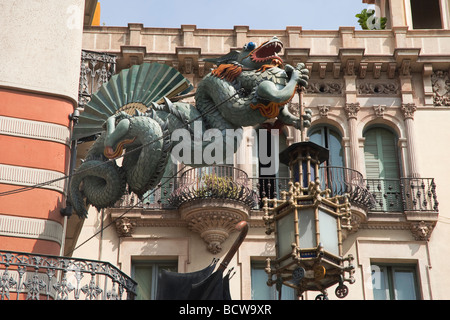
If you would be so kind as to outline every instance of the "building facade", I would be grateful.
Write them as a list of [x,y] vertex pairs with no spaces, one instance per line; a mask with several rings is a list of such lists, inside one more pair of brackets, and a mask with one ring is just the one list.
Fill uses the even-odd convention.
[[[195,25],[183,25],[178,29],[145,28],[142,24],[129,23],[128,27],[86,27],[83,34],[83,49],[109,53],[117,56],[117,71],[136,64],[156,62],[170,65],[178,70],[195,85],[215,66],[202,59],[220,56],[251,41],[259,44],[276,35],[284,44],[282,55],[284,62],[293,65],[303,61],[311,73],[309,85],[300,98],[297,94],[289,105],[294,113],[301,105],[312,109],[312,125],[303,135],[291,127],[282,128],[279,135],[280,149],[302,140],[309,140],[326,147],[330,150],[329,170],[335,170],[333,183],[365,187],[376,200],[371,208],[354,200],[352,204],[352,228],[343,242],[345,252],[355,257],[355,280],[346,299],[448,299],[448,278],[446,274],[447,239],[449,218],[446,214],[449,205],[445,199],[448,174],[445,166],[447,133],[445,127],[449,104],[448,70],[450,66],[449,27],[449,10],[447,1],[435,1],[438,8],[423,11],[415,1],[373,1],[377,15],[387,17],[386,30],[357,30],[353,27],[342,27],[335,31],[304,30],[300,27],[288,27],[284,30],[252,30],[245,26],[236,26],[233,30],[197,29]],[[228,217],[236,219],[238,208],[218,200],[201,200],[189,208],[185,206],[173,207],[167,201],[168,196],[186,181],[178,177],[142,202],[131,194],[114,207],[98,212],[92,208],[77,241],[81,244],[107,224],[113,223],[94,238],[74,251],[75,255],[111,261],[120,265],[124,272],[149,280],[152,272],[165,266],[180,272],[192,272],[207,266],[213,257],[221,258],[225,255],[237,233],[228,232],[218,250],[211,250],[211,242],[194,220],[201,217],[212,231],[214,223],[223,224],[221,230],[230,230],[226,223]],[[256,206],[244,213],[250,226],[249,233],[232,261],[236,273],[230,282],[232,299],[253,299],[268,279],[263,270],[265,258],[275,255],[273,236],[266,235],[260,207]],[[262,187],[271,181],[276,193],[285,187],[289,172],[282,167],[277,175],[270,177],[261,176],[254,149],[259,137],[250,134],[254,128],[247,128],[243,148],[237,152],[247,161],[236,163],[232,170],[241,171],[258,196],[273,195],[274,190],[265,192]],[[201,179],[202,170],[187,168],[184,178]],[[303,298],[314,299],[317,293],[305,293]],[[145,288],[145,297],[150,298],[151,288]],[[217,172],[218,168],[206,169],[202,172]],[[338,178],[339,174],[353,179]],[[335,297],[329,289],[329,298]],[[216,230],[216,238],[222,233]]]
[[[386,29],[358,30],[353,27],[341,27],[337,30],[304,30],[299,26],[289,26],[282,30],[253,30],[246,26],[236,26],[232,29],[199,29],[194,25],[183,25],[179,28],[153,28],[130,22],[127,27],[84,26],[82,36],[83,59],[79,93],[86,89],[86,99],[106,80],[98,75],[110,75],[135,65],[154,62],[168,65],[178,70],[196,87],[215,65],[203,59],[221,56],[250,42],[260,44],[276,36],[285,44],[280,55],[287,64],[304,63],[310,72],[309,87],[290,101],[289,109],[295,113],[305,107],[312,109],[311,127],[302,132],[291,127],[282,127],[274,138],[281,151],[296,142],[311,141],[330,149],[330,159],[324,164],[323,175],[330,190],[351,194],[352,229],[344,233],[343,250],[354,257],[354,280],[345,299],[449,299],[450,278],[447,274],[450,250],[446,243],[450,229],[450,203],[446,198],[450,174],[446,168],[447,151],[445,147],[450,135],[445,127],[450,105],[450,5],[448,1],[429,1],[426,10],[420,7],[420,1],[376,0],[366,2],[374,5],[377,16],[387,17]],[[266,131],[257,128],[244,128],[244,144],[236,153],[234,166],[219,166],[193,169],[176,164],[168,169],[160,187],[150,192],[142,201],[132,194],[126,195],[114,207],[98,211],[90,207],[88,218],[84,220],[74,215],[67,219],[57,214],[59,210],[51,211],[60,226],[66,220],[64,243],[42,252],[82,258],[110,262],[139,283],[138,298],[151,299],[156,296],[158,272],[162,269],[183,272],[193,272],[204,268],[215,258],[223,259],[237,235],[233,228],[239,220],[247,220],[251,229],[229,265],[234,271],[229,284],[233,300],[269,299],[278,297],[275,286],[269,287],[264,269],[266,258],[275,256],[274,235],[267,236],[260,201],[264,196],[277,197],[288,185],[290,171],[281,165],[276,175],[261,175],[262,164],[257,156],[257,148]],[[175,204],[169,201],[171,195],[208,175],[234,178],[234,184],[247,186],[255,191],[255,204],[250,207],[246,203],[213,198],[203,198],[196,193],[192,202]],[[39,159],[4,159],[14,156],[1,154],[0,166],[30,167],[67,173],[69,143],[43,141],[48,145],[65,149],[59,152],[66,160],[38,164],[22,163]],[[11,110],[11,114],[0,114],[3,121],[44,121],[19,113],[15,107],[1,108],[0,112]],[[78,141],[76,149],[78,166],[93,141]],[[69,107],[58,121],[45,120],[66,130],[70,128]],[[7,105],[18,105],[10,85],[2,83]],[[63,191],[39,189],[39,192],[54,193],[52,201],[62,209]],[[11,148],[23,135],[3,132],[1,136]],[[14,218],[19,207],[12,197],[3,215]],[[72,88],[70,97],[71,109],[77,99],[79,111],[83,111],[83,100],[75,96]],[[1,249],[23,251],[34,250],[14,243]],[[283,289],[283,299],[295,299],[292,291]],[[302,299],[314,299],[319,292],[306,292]],[[372,204],[359,194],[361,190],[373,198]],[[327,290],[329,299],[336,299],[333,287]],[[70,75],[80,75],[78,51],[78,66]],[[67,104],[59,92],[57,103]],[[24,99],[39,98],[32,95],[22,93]],[[2,184],[7,192],[11,189],[10,182]],[[274,122],[270,119],[264,128],[271,128]],[[73,78],[58,83],[77,83]],[[193,96],[183,100],[195,104]],[[21,238],[8,236],[7,242]]]

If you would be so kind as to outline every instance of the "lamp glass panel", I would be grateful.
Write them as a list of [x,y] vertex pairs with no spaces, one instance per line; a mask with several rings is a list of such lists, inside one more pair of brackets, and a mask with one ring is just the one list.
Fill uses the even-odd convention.
[[294,219],[294,210],[291,210],[288,214],[281,218],[277,220],[277,243],[278,247],[277,254],[277,258],[280,258],[292,252],[292,248],[291,244],[295,242]]
[[320,237],[320,241],[325,250],[335,255],[339,256],[338,236],[337,225],[337,218],[324,211],[319,208],[319,219]]
[[299,217],[299,244],[300,248],[313,248],[317,246],[316,240],[315,215],[315,208],[306,208],[304,209],[299,209],[298,213]]

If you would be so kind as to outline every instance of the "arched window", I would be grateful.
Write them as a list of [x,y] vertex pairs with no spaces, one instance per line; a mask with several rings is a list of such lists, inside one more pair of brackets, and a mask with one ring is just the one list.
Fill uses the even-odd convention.
[[318,126],[313,128],[309,132],[309,141],[313,142],[329,150],[329,158],[328,163],[326,163],[327,166],[344,167],[344,160],[343,155],[342,140],[341,136],[337,131],[337,130],[329,126]]
[[369,188],[376,198],[377,206],[374,210],[381,211],[401,211],[400,176],[400,169],[397,145],[397,136],[391,131],[382,127],[372,127],[364,133],[365,140],[364,147],[364,155],[366,170],[366,176]]
[[[281,130],[270,130],[259,128],[255,131],[257,139],[254,140],[252,151],[253,155],[253,176],[257,176],[257,189],[259,192],[261,198],[266,197],[270,198],[279,197],[280,191],[283,190],[287,190],[290,174],[288,166],[279,162],[279,153],[283,151],[287,146],[287,139],[285,133]],[[274,160],[278,162],[278,170],[275,170]]]

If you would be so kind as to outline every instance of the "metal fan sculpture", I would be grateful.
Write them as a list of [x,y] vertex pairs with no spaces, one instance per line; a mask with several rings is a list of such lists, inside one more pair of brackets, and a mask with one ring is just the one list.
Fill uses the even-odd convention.
[[85,106],[84,110],[79,117],[78,123],[74,130],[74,134],[73,139],[77,140],[81,138],[91,136],[99,133],[103,131],[103,126],[106,120],[113,115],[123,111],[130,115],[134,115],[136,110],[142,112],[146,112],[153,102],[160,103],[163,101],[163,97],[171,98],[190,91],[194,88],[185,77],[175,69],[167,65],[155,63],[145,63],[140,65],[135,65],[128,69],[124,69],[120,73],[115,75],[96,92],[92,97],[90,102]]

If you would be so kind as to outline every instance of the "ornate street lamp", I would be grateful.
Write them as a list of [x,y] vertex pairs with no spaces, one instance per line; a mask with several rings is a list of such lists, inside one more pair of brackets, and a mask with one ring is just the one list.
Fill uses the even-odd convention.
[[311,142],[301,142],[292,145],[280,154],[280,161],[290,166],[292,180],[289,184],[289,190],[282,191],[280,199],[263,199],[263,208],[267,234],[275,233],[276,251],[276,260],[267,259],[266,273],[269,275],[268,286],[276,284],[277,290],[281,292],[281,285],[285,285],[296,289],[299,296],[306,291],[321,291],[315,299],[328,299],[326,288],[339,283],[335,292],[338,298],[344,298],[348,293],[348,289],[344,282],[354,283],[354,267],[352,263],[353,258],[350,254],[344,259],[342,245],[342,230],[351,228],[350,223],[351,218],[350,207],[347,195],[330,197],[330,189],[322,190],[319,175],[319,165],[328,159],[328,150]]

